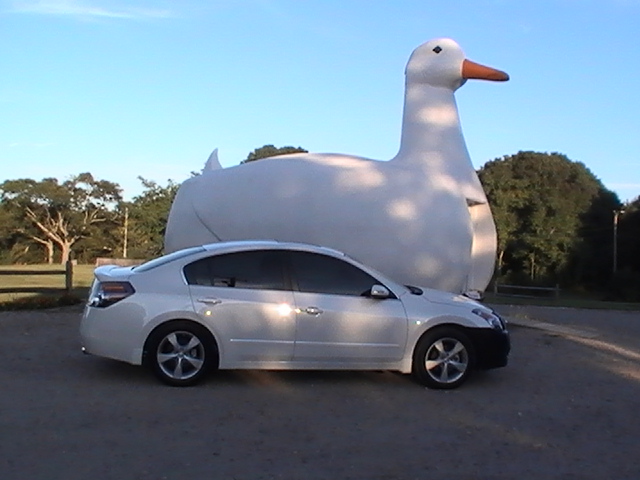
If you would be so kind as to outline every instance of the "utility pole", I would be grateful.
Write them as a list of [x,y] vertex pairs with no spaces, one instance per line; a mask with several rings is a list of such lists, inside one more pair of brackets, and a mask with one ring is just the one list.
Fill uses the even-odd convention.
[[128,207],[125,207],[124,225],[123,244],[123,258],[127,258],[128,236]]
[[614,275],[617,271],[617,246],[618,248],[617,236],[618,224],[619,216],[624,213],[624,210],[614,210],[613,213],[613,260],[612,271]]

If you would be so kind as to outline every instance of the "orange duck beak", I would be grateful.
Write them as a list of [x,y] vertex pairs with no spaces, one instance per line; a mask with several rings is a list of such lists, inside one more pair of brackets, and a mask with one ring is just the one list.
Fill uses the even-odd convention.
[[469,60],[465,59],[462,66],[462,77],[465,79],[479,79],[493,81],[509,81],[509,75],[502,71],[476,63]]

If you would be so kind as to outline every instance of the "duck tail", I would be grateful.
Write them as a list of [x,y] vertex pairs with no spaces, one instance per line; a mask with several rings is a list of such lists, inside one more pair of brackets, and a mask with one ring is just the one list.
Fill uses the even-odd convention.
[[221,169],[222,167],[219,161],[218,156],[218,148],[215,148],[209,157],[203,169],[203,173],[207,171]]

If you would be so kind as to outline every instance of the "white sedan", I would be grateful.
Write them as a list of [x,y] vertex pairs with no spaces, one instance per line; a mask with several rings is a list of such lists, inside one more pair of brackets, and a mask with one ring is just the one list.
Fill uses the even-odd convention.
[[510,343],[505,322],[489,308],[463,296],[399,284],[337,251],[317,246],[269,241],[243,241],[218,243],[181,250],[134,267],[102,266],[97,268],[89,299],[82,318],[80,332],[84,352],[139,365],[148,365],[163,382],[177,386],[193,385],[214,369],[313,369],[392,370],[413,374],[417,381],[431,388],[449,389],[461,385],[474,368],[495,368],[507,365]]

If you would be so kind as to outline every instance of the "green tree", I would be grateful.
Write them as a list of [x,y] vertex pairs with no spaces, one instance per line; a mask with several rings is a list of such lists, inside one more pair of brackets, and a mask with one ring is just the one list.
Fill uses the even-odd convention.
[[638,248],[640,240],[640,196],[619,210],[619,222],[617,236],[618,255],[617,260],[617,270],[609,290],[612,299],[640,302],[640,248]]
[[54,178],[46,178],[40,181],[29,179],[8,180],[0,184],[0,197],[7,214],[11,217],[13,233],[43,246],[46,252],[47,262],[53,262],[54,247],[60,251],[60,261],[64,264],[70,257],[72,248],[79,240],[90,236],[96,232],[98,225],[114,219],[114,208],[121,200],[121,189],[117,184],[102,180],[97,180],[89,173],[81,173],[62,183]]
[[9,264],[18,262],[21,263],[42,262],[47,260],[46,255],[39,246],[36,253],[32,247],[33,246],[31,241],[19,232],[23,227],[24,221],[17,218],[10,206],[6,201],[0,201],[0,263]]
[[93,225],[90,235],[84,236],[76,242],[73,247],[73,255],[76,260],[81,263],[93,263],[97,257],[112,257],[118,255],[118,251],[121,245],[121,219],[119,212],[121,207],[118,205],[105,221]]
[[170,179],[165,187],[153,181],[138,177],[144,187],[144,191],[139,195],[133,198],[133,201],[122,207],[128,209],[128,242],[129,246],[127,256],[133,258],[147,259],[161,254],[163,250],[165,231],[170,208],[179,186]]
[[[597,234],[606,226],[602,216],[621,203],[582,163],[570,161],[565,155],[554,153],[522,152],[488,162],[480,169],[479,174],[491,205],[498,232],[498,272],[502,274],[526,274],[532,281],[536,279],[578,281],[576,277],[587,278],[587,271],[593,276],[596,271],[601,274],[601,266],[588,265],[595,250],[601,251],[603,247]],[[611,247],[610,242],[603,245]]]
[[636,272],[640,274],[640,196],[630,202],[621,209],[618,236],[619,266],[622,270],[627,269]]
[[307,153],[308,151],[300,147],[286,146],[278,148],[270,144],[256,149],[249,153],[246,159],[240,163],[246,163],[257,160],[265,158],[288,154],[297,153]]

